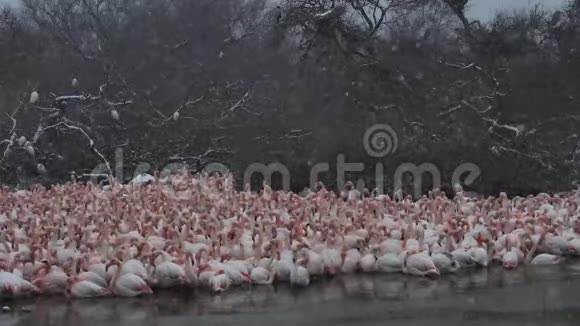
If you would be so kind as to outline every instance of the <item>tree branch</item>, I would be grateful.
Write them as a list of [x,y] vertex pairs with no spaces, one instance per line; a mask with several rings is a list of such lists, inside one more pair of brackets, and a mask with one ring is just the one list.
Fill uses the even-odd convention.
[[112,175],[113,173],[111,166],[109,162],[105,157],[99,150],[95,148],[94,144],[95,144],[94,140],[80,127],[70,125],[65,122],[60,122],[53,125],[42,128],[42,132],[50,129],[57,128],[61,126],[65,127],[68,129],[76,131],[82,134],[89,142],[89,147],[93,153],[101,159],[106,166],[109,175]]

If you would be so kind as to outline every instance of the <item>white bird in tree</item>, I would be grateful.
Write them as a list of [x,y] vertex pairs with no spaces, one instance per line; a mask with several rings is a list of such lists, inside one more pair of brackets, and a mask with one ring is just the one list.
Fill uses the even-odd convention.
[[41,174],[42,174],[46,173],[46,169],[44,165],[40,163],[38,163],[37,166],[37,172]]
[[117,112],[114,108],[112,111],[111,109],[111,116],[113,120],[118,121],[119,119],[119,115],[118,110]]
[[32,104],[36,103],[39,99],[39,93],[37,91],[33,91],[30,96],[30,98],[29,102]]
[[21,147],[23,147],[27,140],[25,136],[21,136],[18,140],[18,145]]
[[71,82],[71,86],[74,88],[78,87],[79,83],[78,79],[75,77],[74,77]]
[[32,146],[30,142],[26,142],[25,146],[24,144],[24,149],[26,150],[29,155],[34,156],[35,154],[35,150],[33,146]]

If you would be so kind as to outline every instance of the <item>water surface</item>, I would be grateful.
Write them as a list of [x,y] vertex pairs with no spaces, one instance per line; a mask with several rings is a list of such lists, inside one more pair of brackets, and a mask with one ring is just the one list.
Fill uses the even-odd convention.
[[152,297],[131,299],[119,298],[80,300],[69,303],[59,298],[39,298],[27,301],[2,302],[12,308],[12,312],[0,314],[0,326],[33,325],[78,326],[131,326],[230,325],[274,326],[363,325],[493,325],[577,325],[580,320],[580,261],[575,261],[559,266],[531,266],[510,271],[495,267],[485,270],[467,271],[433,280],[399,275],[356,275],[316,281],[307,289],[293,289],[286,284],[267,287],[250,287],[235,289],[220,295],[211,295],[204,291],[178,291],[158,292]]

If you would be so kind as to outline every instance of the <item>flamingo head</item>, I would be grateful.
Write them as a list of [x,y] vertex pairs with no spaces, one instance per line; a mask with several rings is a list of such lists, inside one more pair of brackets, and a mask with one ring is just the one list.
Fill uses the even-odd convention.
[[36,288],[40,289],[44,288],[45,282],[44,278],[42,277],[38,277],[32,281],[32,283]]
[[580,221],[576,221],[574,225],[574,228],[573,229],[576,234],[580,234]]
[[517,265],[518,264],[514,261],[512,260],[508,260],[503,263],[504,268],[508,269],[512,269],[516,267]]
[[73,276],[68,277],[67,282],[67,286],[71,286],[76,283],[82,281],[77,275],[73,275]]
[[121,263],[119,259],[115,258],[113,258],[110,262],[106,264],[105,269],[107,272],[109,268],[110,267],[114,265],[121,266]]
[[224,262],[232,259],[231,255],[227,253],[223,254],[221,257],[221,261]]
[[43,264],[43,269],[47,271],[49,271],[51,266],[51,264],[48,259],[44,259],[39,262],[42,264]]
[[248,283],[251,283],[252,281],[251,275],[247,273],[242,272],[241,274]]
[[141,289],[142,293],[150,295],[151,294],[153,294],[153,291],[149,285],[145,284],[143,285],[142,285]]
[[346,190],[349,191],[353,189],[353,183],[351,181],[347,181],[349,182],[346,182],[345,187]]
[[440,275],[440,273],[438,269],[436,268],[432,268],[434,269],[431,269],[426,272],[426,276],[429,277],[439,277]]
[[211,270],[211,265],[208,263],[204,263],[206,264],[201,264],[198,269],[200,273],[202,272]]

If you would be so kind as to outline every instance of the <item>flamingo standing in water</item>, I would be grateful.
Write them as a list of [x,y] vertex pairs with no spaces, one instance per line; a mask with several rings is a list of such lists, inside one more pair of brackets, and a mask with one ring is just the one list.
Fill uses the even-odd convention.
[[153,276],[156,281],[155,285],[161,288],[168,288],[187,284],[189,281],[184,267],[172,261],[164,261],[158,264],[154,263],[156,257],[162,254],[162,251],[157,251],[152,255],[151,260],[151,264],[154,269]]
[[446,252],[444,253],[440,253],[432,254],[432,260],[437,269],[442,273],[453,273],[457,271],[461,268],[460,264],[456,261],[454,259],[452,254]]
[[[350,274],[356,272],[358,268],[360,268],[361,255],[358,249],[348,249],[344,248],[342,253],[342,257],[343,263],[342,262],[341,272],[346,274]],[[309,270],[310,274],[312,274],[309,268]],[[311,258],[309,256],[309,261]]]
[[525,264],[538,265],[553,265],[561,263],[561,257],[556,255],[546,253],[542,253],[534,257],[533,256],[537,249],[542,243],[545,239],[545,234],[542,234],[539,238],[534,244],[526,256],[525,260]]
[[36,286],[29,282],[12,273],[3,271],[5,272],[0,272],[0,297],[21,297],[41,293]]
[[224,291],[228,289],[232,284],[232,282],[230,278],[225,274],[224,270],[221,270],[221,269],[216,271],[214,275],[210,277],[208,282],[209,284],[210,289],[214,292],[219,293]]
[[107,270],[109,266],[116,265],[117,269],[111,281],[110,287],[112,292],[116,295],[120,296],[129,297],[152,294],[153,292],[147,283],[141,277],[129,272],[121,273],[125,265],[115,258],[107,265]]
[[407,251],[404,255],[402,269],[403,273],[412,275],[417,276],[438,276],[441,274],[433,262],[433,261],[428,255],[421,253],[410,253],[410,255]]
[[293,264],[291,268],[290,278],[290,282],[293,286],[304,287],[309,286],[310,282],[310,276],[307,269],[304,266],[307,264],[308,258],[307,256],[299,259],[295,258]]
[[273,259],[273,255],[267,262],[264,266],[257,266],[252,269],[250,274],[251,282],[252,284],[261,285],[268,285],[272,284],[275,278],[276,272],[272,267]]
[[72,298],[91,298],[98,297],[109,296],[113,294],[110,289],[107,288],[87,280],[82,280],[76,277],[70,277],[67,282],[67,288],[66,293]]
[[269,285],[273,283],[276,274],[275,271],[268,271],[266,268],[262,267],[254,267],[256,268],[252,269],[251,276],[251,280],[252,284],[261,285]]
[[44,260],[45,267],[38,273],[36,278],[32,282],[42,293],[53,294],[61,294],[65,292],[67,285],[68,279],[67,275],[61,267],[51,265],[47,260]]
[[519,259],[517,254],[516,251],[510,249],[510,250],[505,253],[502,258],[502,265],[507,269],[512,269],[517,267],[519,263]]

